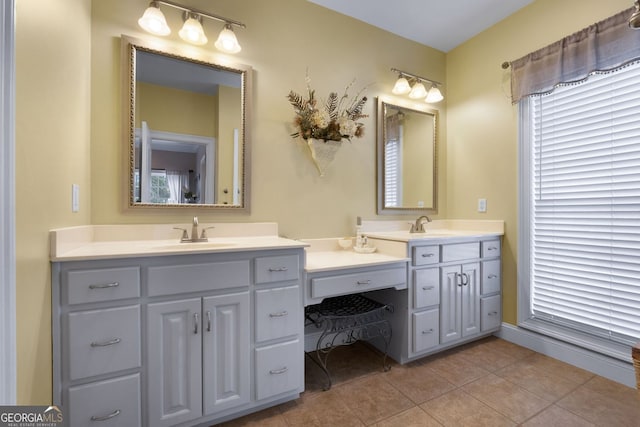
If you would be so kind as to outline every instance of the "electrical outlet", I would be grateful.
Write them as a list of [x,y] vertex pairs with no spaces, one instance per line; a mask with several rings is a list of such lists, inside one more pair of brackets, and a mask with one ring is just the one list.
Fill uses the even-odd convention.
[[487,211],[487,200],[483,198],[479,198],[481,199],[478,199],[478,209],[477,207],[478,212],[479,212],[483,213]]
[[79,212],[79,193],[80,189],[78,184],[72,184],[72,212]]

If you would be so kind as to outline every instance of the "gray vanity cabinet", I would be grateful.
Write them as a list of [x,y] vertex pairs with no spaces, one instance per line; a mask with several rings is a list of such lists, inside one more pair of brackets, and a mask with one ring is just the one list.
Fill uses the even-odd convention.
[[148,355],[149,389],[149,424],[155,426],[169,426],[244,404],[249,401],[250,373],[249,356],[250,343],[249,336],[249,293],[247,291],[216,296],[150,304],[147,313],[148,335]]
[[304,389],[304,368],[302,298],[301,286],[304,263],[304,249],[302,245],[296,247],[226,252],[54,262],[52,268],[53,357],[54,361],[53,402],[63,408],[67,427],[107,425],[155,427],[209,425],[297,398]]
[[441,267],[440,343],[444,344],[456,341],[462,338],[480,333],[480,313],[479,272],[480,268],[479,263],[470,263],[468,264]]
[[[409,286],[407,291],[377,291],[372,297],[382,302],[394,304],[395,309],[392,316],[393,333],[390,354],[395,360],[404,363],[489,335],[501,327],[501,266],[500,239],[496,236],[466,237],[417,239],[406,242],[407,255],[411,257],[409,268]],[[373,245],[382,244],[382,239],[369,237]]]
[[199,298],[150,304],[147,311],[148,334],[148,416],[150,425],[161,427],[191,420],[202,416],[202,337],[200,332],[196,330],[195,317],[200,313],[201,303]]

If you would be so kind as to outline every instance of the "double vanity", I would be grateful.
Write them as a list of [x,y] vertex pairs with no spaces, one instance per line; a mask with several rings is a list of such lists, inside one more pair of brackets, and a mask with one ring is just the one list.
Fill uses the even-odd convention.
[[180,233],[168,225],[85,226],[51,231],[53,344],[53,401],[64,408],[67,425],[109,425],[144,426],[209,425],[297,398],[304,389],[304,353],[315,349],[318,331],[313,325],[305,327],[305,309],[332,297],[359,294],[394,309],[384,314],[393,330],[387,353],[401,364],[495,332],[501,324],[501,250],[502,221],[436,221],[423,233],[409,233],[404,222],[364,221],[363,230],[374,253],[359,253],[339,247],[337,239],[292,240],[279,237],[276,223],[216,223],[207,241],[179,242]]

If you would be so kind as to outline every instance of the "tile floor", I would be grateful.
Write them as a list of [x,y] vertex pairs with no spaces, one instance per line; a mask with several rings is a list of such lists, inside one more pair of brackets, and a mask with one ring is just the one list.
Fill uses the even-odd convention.
[[328,391],[322,391],[323,377],[319,368],[306,357],[306,390],[299,399],[225,423],[224,427],[247,426],[266,426],[270,427],[311,426],[345,427],[352,426],[404,427],[415,426],[577,426],[604,426],[609,427],[640,426],[640,394],[635,390],[497,338],[492,337],[402,366],[394,363],[390,371],[383,373],[380,354],[362,344],[336,349],[329,360],[334,386]]

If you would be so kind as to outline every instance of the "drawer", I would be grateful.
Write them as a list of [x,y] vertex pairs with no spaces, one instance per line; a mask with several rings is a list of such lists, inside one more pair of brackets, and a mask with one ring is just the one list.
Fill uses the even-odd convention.
[[412,260],[414,266],[436,264],[440,262],[439,251],[439,245],[434,245],[432,246],[419,246],[413,248],[413,253]]
[[419,353],[436,346],[439,344],[439,310],[436,309],[412,314],[413,344],[413,353]]
[[499,257],[501,254],[501,245],[500,240],[491,240],[487,241],[482,241],[482,258],[495,257]]
[[269,289],[263,289],[255,291],[255,319],[256,341],[262,341],[280,338],[292,335],[299,334],[303,321],[300,315],[302,307],[302,302],[300,294],[300,289],[298,285],[288,287]]
[[442,245],[442,262],[448,262],[480,258],[480,242],[470,242],[468,243],[464,243],[450,244]]
[[499,294],[494,296],[481,299],[481,332],[497,329],[501,326],[501,298]]
[[481,294],[486,294],[498,292],[501,290],[501,262],[498,258],[497,260],[485,261],[482,262],[482,273],[481,290]]
[[319,298],[349,294],[404,285],[406,286],[406,268],[393,268],[389,269],[367,271],[360,273],[349,274],[318,278],[311,279],[311,298]]
[[420,308],[439,304],[440,298],[440,277],[438,268],[429,268],[429,269],[414,270],[414,308]]
[[256,258],[256,283],[268,283],[292,280],[296,280],[300,278],[300,258],[296,255],[287,255],[283,256],[263,257]]
[[68,337],[69,379],[74,380],[140,366],[140,307],[136,305],[124,307],[91,311],[76,312],[68,314]]
[[303,366],[303,361],[304,353],[299,340],[296,340],[256,349],[256,359],[255,386],[257,400],[263,399],[283,393],[299,390],[302,390],[304,381]]
[[148,290],[149,296],[168,295],[190,292],[195,292],[249,286],[250,282],[250,260],[244,260],[234,261],[194,264],[159,266],[148,267]]
[[77,304],[115,300],[129,298],[136,298],[140,296],[140,270],[138,266],[127,267],[84,270],[74,270],[66,272],[66,279],[62,282],[67,284],[64,290],[66,294],[66,300],[68,304]]
[[86,426],[122,426],[130,427],[141,426],[140,382],[139,374],[131,375],[69,388],[68,414],[65,410],[65,420],[69,426],[77,427]]

